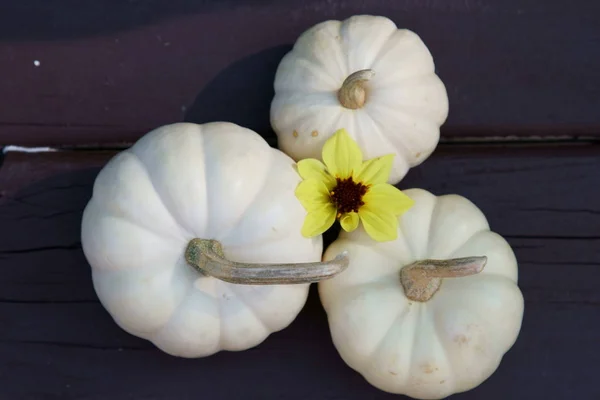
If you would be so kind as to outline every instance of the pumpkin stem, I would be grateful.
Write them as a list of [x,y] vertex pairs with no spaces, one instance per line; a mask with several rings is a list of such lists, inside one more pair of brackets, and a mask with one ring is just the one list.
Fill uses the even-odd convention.
[[230,261],[224,257],[221,243],[215,240],[199,239],[192,239],[189,243],[185,252],[186,262],[203,275],[211,276],[230,283],[241,284],[266,285],[273,284],[292,284],[311,283],[331,278],[348,268],[349,260],[346,252],[339,255],[333,260],[324,262],[281,264],[255,264]]
[[482,271],[487,261],[487,257],[482,256],[444,260],[423,260],[415,262],[402,268],[400,275],[401,281],[406,297],[414,301],[425,302],[429,300],[437,291],[440,287],[442,282],[442,278],[455,278],[473,275]]
[[358,109],[363,107],[366,101],[367,93],[365,85],[366,82],[373,78],[375,72],[370,69],[365,69],[353,73],[346,78],[338,92],[338,99],[342,106],[349,109]]

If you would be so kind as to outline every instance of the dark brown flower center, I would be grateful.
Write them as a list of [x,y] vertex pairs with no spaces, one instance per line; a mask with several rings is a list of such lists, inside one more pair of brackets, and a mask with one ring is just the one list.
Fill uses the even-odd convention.
[[354,211],[355,213],[364,203],[362,200],[368,189],[367,185],[353,181],[352,177],[344,179],[336,178],[337,184],[333,189],[330,194],[331,199],[336,206],[338,213],[338,218],[341,214]]

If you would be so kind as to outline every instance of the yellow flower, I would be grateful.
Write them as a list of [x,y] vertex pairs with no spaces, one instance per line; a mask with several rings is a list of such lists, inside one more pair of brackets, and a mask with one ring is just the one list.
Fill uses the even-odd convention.
[[390,154],[363,162],[362,152],[357,144],[353,141],[345,130],[341,129],[325,142],[322,151],[323,163],[316,159],[305,159],[298,162],[298,171],[303,180],[297,187],[295,194],[307,212],[301,233],[306,237],[313,237],[321,234],[331,227],[337,218],[344,230],[350,232],[356,229],[361,221],[367,234],[376,241],[387,241],[397,239],[397,217],[412,207],[414,201],[399,190],[387,182],[392,166],[394,154]]

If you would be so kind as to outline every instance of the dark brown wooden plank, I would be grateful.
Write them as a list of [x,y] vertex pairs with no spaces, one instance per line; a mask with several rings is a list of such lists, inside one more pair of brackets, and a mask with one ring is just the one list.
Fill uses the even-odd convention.
[[3,0],[0,15],[0,92],[5,100],[0,110],[0,144],[61,145],[132,142],[150,128],[184,119],[196,122],[227,119],[271,136],[268,113],[274,72],[278,62],[301,32],[325,19],[342,19],[359,13],[390,16],[399,26],[415,30],[434,54],[438,71],[447,86],[450,99],[450,116],[442,132],[446,137],[499,135],[592,136],[600,134],[600,51],[599,2],[591,0],[558,1],[512,0],[370,0],[298,1],[250,0],[106,1],[96,4],[67,0],[25,0],[18,2]]
[[[133,399],[239,398],[241,388],[246,398],[315,399],[400,399],[374,389],[342,362],[332,345],[324,313],[314,287],[305,308],[291,327],[273,335],[257,348],[239,353],[221,353],[203,360],[183,360],[164,355],[148,343],[120,331],[100,305],[93,290],[89,270],[79,244],[80,215],[90,195],[94,176],[112,153],[84,152],[64,152],[35,154],[8,153],[0,174],[0,187],[5,191],[0,203],[0,321],[0,363],[1,397],[16,399],[40,398]],[[458,192],[472,199],[487,214],[492,228],[508,238],[520,262],[520,284],[526,303],[523,327],[517,342],[505,357],[498,371],[476,390],[452,397],[458,399],[597,399],[600,393],[595,377],[600,358],[598,339],[600,335],[600,208],[597,172],[600,168],[599,146],[493,146],[442,146],[429,161],[411,172],[400,186],[426,188],[438,194]]]

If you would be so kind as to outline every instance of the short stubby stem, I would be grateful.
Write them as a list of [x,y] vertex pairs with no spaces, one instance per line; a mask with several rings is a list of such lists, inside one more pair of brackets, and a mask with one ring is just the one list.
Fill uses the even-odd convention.
[[422,260],[403,267],[400,274],[401,281],[406,297],[413,301],[424,302],[428,301],[440,288],[443,278],[456,278],[468,276],[476,274],[482,271],[487,262],[487,257],[483,256],[470,257],[444,260]]
[[236,262],[225,259],[221,243],[215,240],[203,239],[192,239],[186,248],[185,257],[187,263],[203,275],[210,276],[230,283],[259,285],[312,283],[331,278],[345,270],[350,262],[346,252],[342,253],[332,260],[325,262],[278,264],[257,264]]
[[375,74],[373,70],[365,69],[353,73],[346,78],[338,92],[338,100],[343,107],[350,109],[358,109],[363,107],[367,98],[367,90],[366,83],[373,78]]

